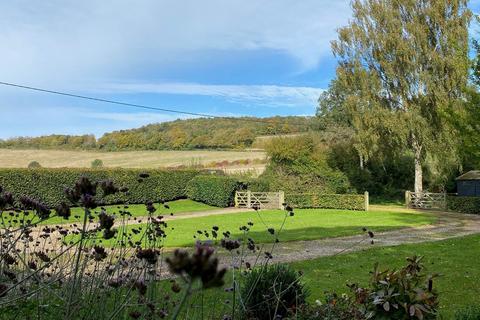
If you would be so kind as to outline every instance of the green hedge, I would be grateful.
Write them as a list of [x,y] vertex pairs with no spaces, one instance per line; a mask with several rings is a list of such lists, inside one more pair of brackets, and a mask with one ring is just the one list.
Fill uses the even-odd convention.
[[474,214],[480,214],[480,197],[466,197],[448,196],[447,199],[447,206],[449,210],[459,212]]
[[188,183],[187,192],[188,198],[218,207],[227,207],[233,205],[234,199],[235,191],[241,188],[242,184],[235,178],[225,176],[205,175],[199,175],[194,178]]
[[[243,189],[247,189],[253,192],[267,192],[271,191],[269,182],[267,180],[260,178],[253,178],[249,179],[241,180]],[[272,191],[275,192],[275,191],[276,190]]]
[[[47,168],[38,169],[0,169],[0,186],[17,196],[26,195],[42,201],[52,207],[65,200],[64,189],[73,186],[80,176],[84,175],[95,181],[110,179],[119,187],[128,187],[129,191],[127,195],[123,194],[110,195],[102,199],[104,204],[112,204],[124,202],[135,203],[143,203],[148,200],[157,201],[161,199],[168,201],[186,197],[186,184],[200,172],[192,170],[170,170],[112,169],[81,169],[63,168],[59,169]],[[139,173],[147,172],[150,176],[139,182]],[[101,197],[100,187],[98,197]]]
[[364,195],[350,194],[286,194],[285,197],[286,203],[294,207],[299,208],[311,208],[334,209],[357,210],[365,210],[365,199]]

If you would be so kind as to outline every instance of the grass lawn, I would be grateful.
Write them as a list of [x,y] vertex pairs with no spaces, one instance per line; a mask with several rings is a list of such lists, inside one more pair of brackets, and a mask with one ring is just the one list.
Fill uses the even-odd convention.
[[[452,319],[455,311],[469,305],[480,305],[480,268],[478,268],[478,257],[480,253],[480,235],[476,235],[440,241],[387,247],[379,247],[348,254],[331,257],[327,257],[290,263],[293,268],[303,271],[303,280],[310,292],[309,302],[314,303],[316,299],[323,301],[325,291],[344,293],[348,292],[347,283],[358,283],[362,285],[367,285],[370,278],[370,272],[376,262],[379,262],[381,270],[389,269],[403,266],[406,262],[406,258],[415,255],[425,256],[423,260],[427,273],[439,273],[441,276],[434,280],[434,288],[439,292],[441,320]],[[232,305],[226,305],[222,302],[231,298],[231,294],[225,293],[223,289],[214,289],[206,292],[204,299],[207,305],[206,310],[215,310],[218,315],[230,309]],[[197,294],[192,297],[190,301],[195,306],[202,305],[202,297]],[[229,286],[231,279],[231,272],[226,274],[226,282]],[[200,319],[200,316],[192,316],[191,319]]]
[[[424,256],[424,262],[427,272],[442,274],[434,283],[434,288],[440,293],[440,309],[441,319],[451,319],[455,311],[465,306],[480,304],[480,290],[478,286],[480,282],[480,268],[478,268],[478,257],[480,253],[480,235],[470,236],[440,241],[387,247],[377,247],[353,253],[296,262],[289,264],[297,270],[302,270],[304,274],[303,279],[311,293],[308,300],[312,303],[317,299],[323,300],[325,290],[340,293],[349,292],[345,284],[354,282],[366,285],[370,277],[369,273],[375,263],[379,261],[381,270],[405,265],[405,258],[416,254]],[[219,318],[231,310],[232,294],[227,292],[222,288],[205,290],[204,294],[196,292],[187,302],[191,307],[188,314],[182,313],[183,319],[202,319]],[[16,307],[5,311],[6,319],[17,319],[25,314],[36,315],[36,308],[28,309],[26,304],[20,302]],[[52,319],[62,319],[55,311],[54,303],[49,303],[43,311],[52,313]],[[170,282],[168,280],[160,282],[158,290],[170,294]],[[231,274],[229,271],[225,277],[227,288],[231,285]],[[105,310],[111,311],[109,307],[110,302],[108,298],[105,302]],[[118,295],[112,294],[112,300]],[[52,296],[52,301],[57,298]]]
[[[284,228],[278,239],[282,241],[308,240],[353,235],[362,233],[362,226],[375,231],[381,231],[428,224],[437,220],[433,215],[408,212],[370,211],[369,212],[341,210],[313,209],[296,209],[294,217],[287,217]],[[199,237],[197,230],[211,232],[213,226],[219,226],[219,236],[222,232],[230,231],[233,237],[241,237],[243,232],[238,229],[249,222],[254,224],[250,231],[248,236],[259,242],[265,243],[275,241],[276,235],[271,235],[266,229],[271,228],[279,230],[284,220],[285,212],[278,210],[228,214],[188,219],[173,220],[168,222],[167,235],[164,246],[171,247],[192,246]],[[137,235],[132,234],[132,240],[136,241],[141,237],[141,233]],[[106,245],[112,245],[114,239],[105,242]],[[142,225],[128,227],[129,229],[142,227]]]
[[404,266],[406,257],[417,255],[424,256],[424,263],[428,273],[440,273],[441,277],[437,278],[433,285],[438,289],[440,296],[440,310],[445,319],[451,319],[455,310],[463,306],[480,304],[480,270],[479,266],[480,246],[480,235],[465,237],[441,241],[418,244],[412,244],[389,247],[381,247],[333,257],[329,257],[292,263],[293,268],[304,271],[304,279],[311,291],[310,301],[318,299],[322,300],[325,291],[347,292],[346,283],[356,282],[362,284],[367,284],[369,279],[369,271],[373,269],[374,262],[379,262],[382,269]]
[[[183,213],[217,209],[219,208],[215,207],[188,199],[179,200],[168,202],[170,209],[166,209],[163,205],[155,204],[157,210],[155,214],[167,215],[173,213],[180,216]],[[135,217],[144,216],[148,215],[144,204],[128,205],[128,209],[123,209],[123,205],[119,205],[105,206],[105,207],[109,213],[118,213],[119,210],[127,210]],[[76,222],[83,219],[83,209],[79,208],[72,208],[72,216],[67,220],[57,216],[54,216],[49,219],[42,222],[42,224],[60,224]],[[6,214],[3,215],[4,220],[3,224],[8,225],[17,225],[20,223],[13,221],[19,219]],[[32,220],[33,214],[30,214],[29,218]],[[0,219],[0,227],[2,226],[2,222]],[[36,222],[34,218],[31,222]],[[100,209],[93,210],[98,212]]]

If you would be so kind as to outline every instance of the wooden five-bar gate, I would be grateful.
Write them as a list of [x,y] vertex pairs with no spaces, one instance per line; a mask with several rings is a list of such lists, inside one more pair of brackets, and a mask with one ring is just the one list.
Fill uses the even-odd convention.
[[261,192],[241,191],[237,191],[235,195],[235,207],[244,208],[249,208],[270,209],[283,209],[284,197],[284,191],[276,192]]
[[434,193],[422,192],[418,193],[406,191],[405,196],[405,200],[407,208],[426,209],[439,209],[443,210],[446,209],[446,193]]

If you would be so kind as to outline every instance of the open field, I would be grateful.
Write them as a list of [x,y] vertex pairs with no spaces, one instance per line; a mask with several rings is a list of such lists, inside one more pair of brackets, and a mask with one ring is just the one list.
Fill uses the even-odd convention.
[[44,167],[91,167],[91,162],[96,159],[102,160],[105,167],[146,168],[173,167],[184,165],[187,166],[216,162],[242,160],[266,159],[265,153],[260,151],[200,151],[196,150],[188,151],[134,151],[112,152],[82,151],[44,150],[22,150],[0,149],[0,168],[26,168],[31,161],[38,161]]

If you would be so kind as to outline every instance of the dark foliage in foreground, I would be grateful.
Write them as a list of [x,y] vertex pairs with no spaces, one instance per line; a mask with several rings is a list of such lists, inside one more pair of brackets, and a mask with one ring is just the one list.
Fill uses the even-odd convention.
[[438,309],[438,295],[433,287],[433,277],[424,273],[420,257],[412,257],[407,259],[407,264],[399,269],[381,271],[375,266],[369,286],[363,287],[353,284],[349,285],[352,294],[339,296],[334,293],[328,294],[325,303],[318,302],[317,306],[307,306],[302,312],[304,319],[335,319],[339,320],[356,319],[360,320],[369,319],[391,319],[395,320],[412,319],[426,320],[431,319],[437,319]]
[[[211,230],[198,231],[195,237],[198,241],[195,249],[178,250],[166,257],[163,248],[168,222],[160,215],[154,215],[157,209],[152,201],[147,201],[145,208],[147,219],[143,222],[131,217],[126,204],[108,211],[101,205],[105,197],[126,194],[130,189],[117,185],[112,179],[96,180],[83,176],[64,190],[63,197],[69,202],[61,202],[57,208],[57,214],[67,220],[71,217],[70,206],[79,206],[84,208],[83,222],[79,223],[39,226],[53,216],[45,202],[26,196],[16,197],[2,187],[0,191],[0,216],[1,220],[0,237],[0,309],[9,311],[2,314],[2,319],[28,318],[49,319],[129,319],[186,318],[193,312],[209,312],[211,318],[233,318],[244,312],[242,297],[238,293],[246,271],[268,265],[282,229],[274,230],[266,225],[266,232],[277,240],[274,244],[260,246],[248,235],[253,223],[242,226],[243,236],[238,239],[231,238],[231,232],[214,225]],[[195,296],[202,296],[212,288],[223,288],[231,298],[215,307],[202,302],[194,307],[188,301]],[[135,180],[138,185],[149,185],[148,179],[155,179],[155,172],[139,172]],[[284,222],[293,215],[291,210],[284,212]],[[219,252],[228,258],[222,264],[218,256]],[[168,210],[168,204],[161,200],[162,205]],[[230,280],[227,276],[227,268],[225,264],[229,266]],[[9,215],[9,222],[5,222],[4,215]],[[140,233],[141,240],[133,240]],[[22,205],[14,210],[16,204]]]
[[277,264],[251,271],[247,276],[241,292],[246,308],[245,314],[247,318],[263,320],[274,319],[275,317],[284,318],[287,316],[296,314],[297,309],[305,304],[308,292],[301,280],[301,275],[286,265]]

